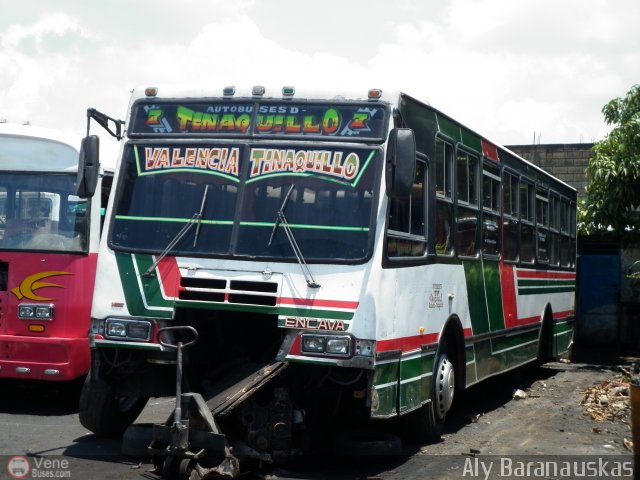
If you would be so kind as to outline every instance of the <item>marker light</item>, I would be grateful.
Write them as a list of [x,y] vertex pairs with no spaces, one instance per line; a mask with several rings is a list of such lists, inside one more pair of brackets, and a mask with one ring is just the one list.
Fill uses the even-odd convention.
[[282,89],[282,95],[285,97],[293,97],[295,93],[295,87],[289,86],[284,86]]
[[370,89],[368,92],[368,98],[371,99],[380,99],[382,95],[382,90],[378,89]]
[[354,351],[355,355],[365,356],[370,357],[374,357],[375,347],[375,341],[369,340],[357,339],[355,342],[355,346]]
[[252,89],[252,95],[255,96],[262,96],[264,95],[266,90],[264,86],[254,86]]
[[28,327],[29,332],[42,333],[45,331],[45,326],[40,324],[30,324]]
[[149,97],[157,96],[158,90],[158,88],[156,87],[149,87],[145,88],[145,95]]
[[223,88],[223,96],[231,96],[235,95],[235,87],[233,86],[227,86]]

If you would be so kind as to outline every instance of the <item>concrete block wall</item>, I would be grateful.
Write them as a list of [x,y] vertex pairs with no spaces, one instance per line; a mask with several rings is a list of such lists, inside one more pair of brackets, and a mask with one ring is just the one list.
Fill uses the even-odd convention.
[[578,144],[546,144],[516,145],[506,146],[510,150],[568,184],[577,189],[579,199],[585,198],[585,190],[587,183],[587,179],[585,171],[589,160],[592,154],[593,143],[582,143]]

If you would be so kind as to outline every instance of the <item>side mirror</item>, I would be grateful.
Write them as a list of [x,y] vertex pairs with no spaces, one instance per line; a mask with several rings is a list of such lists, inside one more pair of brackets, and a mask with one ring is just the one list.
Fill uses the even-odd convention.
[[77,177],[77,189],[76,193],[78,197],[85,199],[90,198],[94,195],[96,189],[99,173],[99,137],[96,135],[87,135],[82,141],[80,150]]
[[388,147],[385,172],[386,180],[386,191],[388,196],[392,198],[405,198],[409,197],[414,180],[416,164],[416,155],[415,138],[413,130],[406,128],[396,128],[391,131],[389,137]]

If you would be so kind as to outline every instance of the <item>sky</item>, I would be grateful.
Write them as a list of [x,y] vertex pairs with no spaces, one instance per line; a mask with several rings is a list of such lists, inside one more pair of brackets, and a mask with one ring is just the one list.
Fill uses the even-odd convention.
[[[134,87],[176,85],[207,87],[218,93],[223,86],[281,85],[351,91],[378,88],[403,91],[432,105],[495,142],[504,145],[540,143],[580,143],[601,140],[609,130],[602,117],[601,109],[610,99],[623,96],[640,80],[639,0],[324,0],[320,2],[300,0],[54,0],[0,0],[0,118],[82,134],[86,131],[86,109],[90,106],[117,118],[125,119],[130,92]],[[103,141],[110,158],[112,143]]]

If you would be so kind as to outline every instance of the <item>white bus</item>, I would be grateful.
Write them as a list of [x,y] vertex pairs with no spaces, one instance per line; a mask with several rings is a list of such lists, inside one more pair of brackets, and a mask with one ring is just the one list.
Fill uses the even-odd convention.
[[227,87],[219,90],[177,91],[152,88],[134,90],[101,247],[92,313],[93,370],[83,392],[80,415],[83,426],[100,435],[119,435],[136,418],[149,397],[174,394],[175,351],[160,344],[158,330],[170,326],[192,326],[199,334],[198,342],[184,352],[184,387],[201,394],[230,445],[240,442],[270,459],[305,448],[299,430],[312,435],[327,425],[353,427],[361,422],[408,416],[407,426],[429,441],[438,438],[455,393],[486,378],[521,365],[566,354],[572,342],[575,302],[576,190],[509,151],[496,145],[438,110],[406,94],[372,89],[359,92],[305,92],[288,86],[281,89]]

